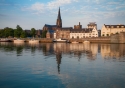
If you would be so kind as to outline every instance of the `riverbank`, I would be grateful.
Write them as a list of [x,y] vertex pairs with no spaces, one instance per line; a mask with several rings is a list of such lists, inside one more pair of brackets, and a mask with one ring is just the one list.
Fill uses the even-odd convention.
[[[119,34],[114,34],[110,36],[106,37],[92,37],[88,38],[74,39],[67,39],[67,42],[70,43],[74,42],[83,43],[85,41],[89,41],[91,43],[105,43],[114,44],[112,43],[116,44],[115,43],[119,44],[123,43],[121,44],[125,44],[125,33],[123,32]],[[39,40],[40,43],[53,43],[54,41],[54,39],[52,38],[34,38],[35,40]],[[22,40],[26,41],[24,42],[28,42],[32,39],[30,38],[22,38]],[[12,42],[16,39],[14,38],[8,38],[9,41],[4,41],[7,42]],[[2,40],[1,42],[3,42]]]

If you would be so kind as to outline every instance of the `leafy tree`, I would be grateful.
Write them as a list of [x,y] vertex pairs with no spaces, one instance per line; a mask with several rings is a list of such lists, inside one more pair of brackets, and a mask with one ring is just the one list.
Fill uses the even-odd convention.
[[27,36],[25,31],[22,31],[21,34],[20,38],[21,37],[22,38],[26,38],[26,36]]
[[13,37],[14,35],[14,30],[11,28],[7,27],[5,28],[4,29],[4,37],[9,37],[9,36]]
[[116,34],[119,34],[117,31]]
[[36,32],[35,28],[31,28],[31,36],[34,37]]
[[23,30],[18,24],[16,28],[14,31],[14,36],[19,38],[20,37]]
[[2,38],[4,35],[4,30],[2,28],[0,31],[0,37]]
[[46,36],[47,30],[43,30],[45,31],[42,31],[42,36],[40,37],[45,38],[46,38]]

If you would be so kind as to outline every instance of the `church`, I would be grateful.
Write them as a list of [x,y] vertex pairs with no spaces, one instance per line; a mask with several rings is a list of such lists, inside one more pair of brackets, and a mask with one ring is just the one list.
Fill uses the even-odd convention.
[[58,39],[59,38],[64,39],[79,38],[94,37],[98,37],[97,24],[90,22],[92,23],[89,23],[87,28],[82,28],[82,26],[79,21],[79,25],[74,25],[74,29],[71,27],[62,27],[62,21],[61,17],[60,8],[59,9],[57,18],[56,25],[51,25],[45,24],[43,28],[43,32],[45,30],[47,30],[46,38],[53,38]]

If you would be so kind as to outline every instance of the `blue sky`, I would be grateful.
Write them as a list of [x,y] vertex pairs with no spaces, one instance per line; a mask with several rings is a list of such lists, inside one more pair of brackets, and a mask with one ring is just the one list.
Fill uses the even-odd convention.
[[50,24],[55,25],[56,23],[59,5],[61,9],[61,11],[62,23],[63,27],[73,27],[73,26],[78,24],[78,22],[81,22],[83,28],[86,28],[88,23],[91,22],[96,22],[99,30],[103,25],[104,24],[125,24],[125,0],[0,0],[0,29],[7,27],[16,28],[16,25],[20,25],[23,29],[32,29],[30,28],[42,29],[45,24]]

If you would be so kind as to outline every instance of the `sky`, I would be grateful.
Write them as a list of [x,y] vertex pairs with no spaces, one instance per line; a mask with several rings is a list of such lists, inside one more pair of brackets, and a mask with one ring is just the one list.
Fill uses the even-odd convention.
[[81,22],[82,27],[85,28],[86,28],[88,23],[91,22],[96,22],[97,26],[97,29],[101,29],[104,24],[111,25],[124,24],[125,26],[125,0],[0,0],[0,29],[2,29],[6,27],[15,28],[16,28],[17,25],[20,25],[24,30],[27,29],[35,28],[36,29],[42,29],[45,24],[55,25],[56,23],[58,11],[59,7],[60,7],[61,12],[62,24],[63,27],[74,27],[74,25],[78,25],[79,22]]

